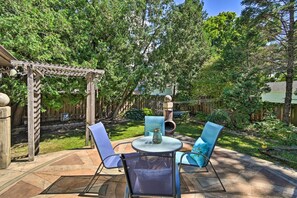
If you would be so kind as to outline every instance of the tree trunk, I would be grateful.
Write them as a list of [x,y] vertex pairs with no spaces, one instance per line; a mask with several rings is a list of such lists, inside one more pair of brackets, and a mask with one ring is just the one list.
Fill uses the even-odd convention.
[[116,119],[116,117],[117,117],[120,110],[125,103],[131,96],[134,90],[135,89],[133,89],[128,92],[130,93],[125,94],[124,92],[122,99],[118,105],[116,106],[115,111],[114,111],[112,116],[112,120]]
[[295,53],[294,46],[294,0],[290,0],[291,6],[290,4],[289,11],[289,15],[290,19],[289,23],[288,40],[288,46],[287,50],[288,60],[287,67],[286,86],[285,102],[284,109],[284,116],[283,121],[287,124],[291,123],[290,122],[291,103],[292,97],[293,80],[294,74],[294,58],[295,60],[294,53]]

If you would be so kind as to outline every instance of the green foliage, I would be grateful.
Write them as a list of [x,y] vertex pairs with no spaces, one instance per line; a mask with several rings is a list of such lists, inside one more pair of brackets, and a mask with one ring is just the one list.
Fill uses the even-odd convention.
[[272,63],[270,68],[271,74],[281,77],[285,76],[286,86],[284,112],[283,120],[289,125],[290,118],[293,80],[295,75],[296,47],[296,34],[295,36],[296,28],[296,21],[297,7],[296,0],[288,0],[284,1],[274,0],[259,1],[257,0],[243,0],[242,3],[245,7],[243,12],[243,16],[252,26],[260,31],[273,46],[271,53],[266,53],[266,58],[268,63]]
[[236,13],[232,12],[221,12],[223,13],[219,13],[219,15],[210,17],[204,22],[204,27],[206,30],[210,39],[211,39],[211,43],[215,52],[220,53],[230,41],[235,39],[239,36],[235,27],[235,25]]
[[184,112],[183,114],[182,112],[181,119],[181,120],[185,122],[189,120],[190,118],[190,113],[188,112]]
[[296,127],[292,125],[288,125],[278,119],[277,119],[273,117],[270,117],[265,119],[265,121],[253,123],[254,124],[250,125],[249,130],[256,131],[256,135],[257,135],[263,138],[268,141],[272,139],[272,140],[276,140],[281,144],[288,146],[296,146],[297,134],[297,129]]
[[[267,73],[264,66],[264,54],[260,53],[265,46],[266,40],[258,29],[252,26],[248,23],[248,19],[241,17],[236,17],[235,13],[225,12],[216,16],[208,18],[204,24],[205,28],[212,43],[213,52],[212,57],[199,72],[197,80],[193,84],[194,92],[197,97],[204,96],[212,97],[214,100],[221,101],[220,108],[226,109],[229,118],[228,125],[232,127],[244,128],[249,122],[250,116],[261,108],[262,105],[260,96],[264,89]],[[214,117],[217,116],[215,111]]]
[[144,109],[131,109],[126,112],[124,116],[125,118],[133,120],[144,120],[145,115],[146,116],[150,116],[154,114],[153,113],[152,109],[146,108],[142,108]]
[[153,114],[153,113],[152,109],[147,108],[143,108],[142,110],[145,116],[152,116]]
[[[72,0],[66,1],[46,0],[38,2],[34,0],[22,1],[8,1],[0,0],[1,5],[0,12],[0,31],[1,43],[18,59],[68,65],[77,65],[88,68],[104,69],[106,73],[97,85],[100,91],[99,95],[104,98],[106,102],[114,102],[118,104],[114,113],[116,115],[122,105],[130,99],[136,86],[142,84],[146,93],[155,88],[165,87],[169,81],[181,83],[179,89],[190,90],[188,86],[190,81],[196,74],[198,69],[207,58],[208,54],[208,43],[205,37],[202,27],[203,18],[202,5],[199,1],[187,1],[181,5],[175,5],[173,0],[156,0],[152,1],[140,0],[126,0],[78,1]],[[42,96],[44,107],[60,108],[63,103],[71,101],[75,102],[84,96],[85,84],[85,79],[75,79],[58,78],[44,74]],[[12,102],[17,103],[20,99],[25,104],[27,94],[23,94],[22,86],[16,87],[15,92],[11,93]],[[6,80],[7,87],[11,87],[15,82]],[[13,81],[25,80],[20,77]],[[74,90],[79,90],[79,93],[73,94]]]
[[[33,0],[25,1],[5,1],[1,0],[0,16],[0,30],[1,44],[13,54],[17,59],[22,60],[45,62],[57,64],[65,64],[70,65],[74,63],[76,52],[71,49],[71,39],[74,34],[71,23],[67,15],[69,13],[68,4],[64,4],[60,1],[50,0],[42,1],[38,2]],[[62,98],[66,98],[65,93],[62,97],[58,91],[61,90],[61,83],[58,79],[53,79],[45,74],[46,78],[41,80],[44,80],[50,82],[42,87],[43,104],[43,108],[48,107],[60,108],[62,105]],[[26,76],[20,75],[10,80],[9,77],[4,76],[3,80],[6,86],[13,91],[8,91],[12,104],[18,103],[23,106],[26,104],[27,95],[26,80]],[[65,87],[73,87],[77,86],[69,81],[65,83]],[[68,91],[69,101],[75,100]],[[21,67],[18,71],[22,72]],[[1,87],[3,91],[6,88]],[[84,91],[85,87],[81,90]]]
[[143,110],[137,109],[130,109],[130,110],[126,112],[124,117],[128,119],[135,120],[144,120],[145,114]]
[[167,83],[178,84],[178,93],[180,98],[187,99],[192,98],[192,82],[197,76],[199,70],[205,61],[209,58],[210,52],[210,44],[204,32],[203,25],[204,16],[202,2],[194,0],[189,0],[184,3],[175,7],[169,12],[165,32],[160,38],[160,45],[153,54],[153,57],[156,61],[156,66],[160,67],[157,80],[153,82],[156,86],[161,85],[165,86]]
[[46,107],[55,109],[57,110],[63,107],[64,104],[68,103],[73,105],[77,104],[83,100],[86,96],[86,94],[84,90],[86,89],[86,83],[85,79],[75,78],[57,77],[53,77],[51,78],[46,78],[42,79],[42,100]]
[[225,106],[231,113],[230,117],[234,126],[241,128],[248,124],[250,119],[251,115],[261,109],[262,105],[261,95],[262,91],[261,89],[263,84],[257,75],[257,68],[248,73],[237,76],[237,80],[234,84],[230,86],[225,88],[222,94],[223,106]]
[[197,76],[192,85],[193,87],[193,95],[197,96],[198,97],[202,96],[206,96],[214,98],[219,98],[226,84],[226,74],[221,70],[217,69],[216,64],[217,60],[218,62],[218,57],[214,56],[207,61],[200,70]]
[[199,121],[206,122],[207,120],[208,115],[204,113],[199,111],[199,112],[196,113],[195,118],[196,119]]
[[[22,105],[20,106],[25,106],[27,97],[27,88],[25,79],[19,80],[14,79],[16,78],[2,77],[4,78],[0,78],[0,89],[1,91],[9,96],[12,103],[16,103]],[[17,78],[19,78],[18,76]]]
[[208,115],[206,119],[209,121],[219,124],[226,126],[230,126],[231,124],[231,119],[228,112],[226,110],[222,109],[218,109],[214,110],[209,116]]

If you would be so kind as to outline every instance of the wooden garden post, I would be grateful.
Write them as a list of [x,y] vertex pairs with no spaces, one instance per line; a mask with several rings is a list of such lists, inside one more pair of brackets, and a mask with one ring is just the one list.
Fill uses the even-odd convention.
[[[88,126],[95,124],[95,89],[94,76],[95,76],[93,72],[91,72],[87,74],[87,100],[86,119],[86,136],[85,145],[89,145],[90,137],[90,132],[88,128]],[[94,146],[92,140],[91,143],[91,147],[93,148]]]
[[28,101],[27,107],[28,115],[28,160],[30,161],[34,161],[34,156],[35,146],[34,141],[35,143],[34,136],[34,76],[33,71],[31,66],[27,65],[27,79]]

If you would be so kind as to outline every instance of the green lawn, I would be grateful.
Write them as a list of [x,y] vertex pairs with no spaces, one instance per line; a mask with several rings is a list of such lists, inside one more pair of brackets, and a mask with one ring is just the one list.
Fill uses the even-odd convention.
[[[224,128],[218,140],[217,145],[229,149],[253,156],[272,161],[294,168],[297,168],[297,162],[296,153],[281,153],[279,155],[294,162],[285,164],[283,162],[279,162],[272,158],[260,153],[258,149],[264,144],[270,147],[283,145],[285,141],[278,141],[271,139],[268,141],[260,137],[245,134],[241,135],[241,133],[232,131],[226,128]],[[48,153],[57,151],[81,148],[85,147],[85,134],[84,127],[80,129],[68,130],[64,132],[42,132],[40,146],[40,154]],[[140,121],[136,121],[116,124],[107,124],[105,125],[112,141],[124,139],[143,135],[144,131],[144,123]],[[177,120],[176,123],[177,124],[176,133],[192,137],[196,139],[200,136],[204,125],[193,122],[183,122]],[[27,152],[27,147],[26,143],[13,145],[12,154],[13,157],[24,156]]]

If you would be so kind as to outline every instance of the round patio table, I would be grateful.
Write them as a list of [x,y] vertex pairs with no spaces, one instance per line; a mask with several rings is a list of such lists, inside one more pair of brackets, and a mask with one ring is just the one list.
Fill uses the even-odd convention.
[[146,137],[141,137],[137,139],[135,139],[132,143],[132,147],[136,150],[140,152],[144,152],[159,153],[173,152],[178,150],[182,148],[183,144],[180,140],[170,137],[166,136],[162,136],[162,142],[159,144],[154,144],[152,141],[153,136],[144,136]]

